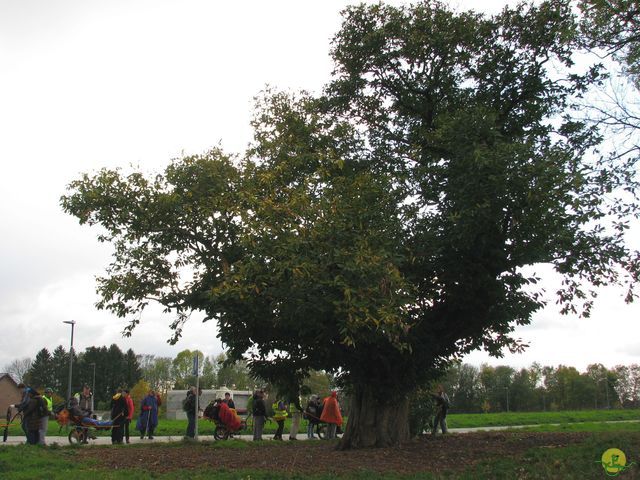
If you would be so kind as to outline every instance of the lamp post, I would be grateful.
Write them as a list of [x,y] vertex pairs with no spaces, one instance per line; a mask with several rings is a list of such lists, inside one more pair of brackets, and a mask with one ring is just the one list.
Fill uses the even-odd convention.
[[69,357],[69,374],[67,394],[67,401],[69,401],[71,397],[72,385],[72,374],[73,352],[73,345],[74,327],[76,323],[73,319],[72,321],[63,321],[63,323],[71,325],[71,336]]

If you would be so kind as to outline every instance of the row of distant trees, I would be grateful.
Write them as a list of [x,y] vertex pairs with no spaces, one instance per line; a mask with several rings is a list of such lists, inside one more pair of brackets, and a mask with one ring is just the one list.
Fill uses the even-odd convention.
[[[121,387],[132,387],[142,379],[142,372],[137,356],[131,348],[124,353],[115,343],[110,346],[88,347],[82,352],[74,352],[72,384],[72,393],[79,392],[85,383],[94,388],[95,401],[99,403],[108,403],[114,392]],[[37,352],[35,358],[24,358],[15,360],[3,369],[12,375],[15,380],[39,388],[51,387],[58,398],[63,399],[68,389],[69,359],[69,351],[60,345],[52,351],[44,348]]]
[[461,363],[453,366],[442,381],[444,387],[448,391],[453,403],[452,412],[485,412],[558,410],[600,408],[640,408],[640,366],[636,364],[628,366],[620,365],[609,370],[601,364],[591,364],[583,373],[573,367],[561,365],[557,367],[545,366],[535,363],[529,367],[518,370],[508,366],[491,366],[484,364],[479,367]]
[[[452,411],[465,412],[536,411],[599,408],[640,408],[640,366],[636,364],[627,366],[619,365],[609,369],[601,364],[591,364],[583,373],[570,366],[545,366],[535,363],[528,368],[517,369],[507,366],[474,365],[459,363],[452,366],[441,382],[449,393],[453,404]],[[145,389],[152,388],[164,396],[168,390],[187,388],[195,383],[193,372],[193,357],[198,355],[200,384],[205,389],[225,386],[232,389],[249,390],[265,384],[263,380],[253,377],[244,362],[228,363],[226,353],[208,356],[197,350],[185,349],[172,358],[145,354],[137,355],[130,349],[124,352],[114,344],[109,347],[90,347],[74,357],[73,392],[78,391],[83,383],[94,385],[93,373],[95,364],[95,398],[97,403],[108,403],[115,390],[120,387],[136,388],[141,394]],[[27,358],[16,360],[3,369],[13,375],[15,379],[37,387],[50,387],[62,398],[67,390],[69,354],[61,345],[51,352],[44,348],[38,352],[34,359]],[[325,395],[331,387],[331,378],[322,372],[314,372],[307,381],[305,391]]]
[[[208,356],[197,350],[185,349],[172,358],[145,354],[137,354],[131,349],[124,352],[114,344],[109,347],[89,347],[84,352],[74,352],[72,391],[77,393],[85,383],[94,388],[96,404],[102,408],[109,403],[111,397],[116,390],[123,387],[137,390],[137,397],[146,390],[152,388],[163,396],[171,389],[186,389],[197,382],[193,370],[193,358],[197,355],[199,359],[200,386],[205,389],[225,386],[231,389],[250,390],[258,386],[264,386],[265,382],[252,376],[245,362],[226,363],[227,357],[225,353]],[[33,359],[28,357],[15,360],[4,367],[3,371],[10,373],[17,382],[23,382],[38,388],[51,387],[61,401],[65,397],[68,388],[69,352],[62,346],[58,346],[51,352],[46,348],[41,349]],[[321,394],[327,394],[330,387],[330,378],[325,374],[315,372],[307,382],[308,391]]]

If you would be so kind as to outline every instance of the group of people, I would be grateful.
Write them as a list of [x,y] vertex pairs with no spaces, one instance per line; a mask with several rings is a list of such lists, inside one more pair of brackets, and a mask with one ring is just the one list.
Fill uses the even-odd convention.
[[[301,418],[305,418],[308,422],[307,431],[307,439],[316,439],[314,432],[318,424],[323,423],[328,424],[326,438],[330,439],[335,438],[337,429],[342,426],[342,415],[335,390],[321,402],[317,395],[312,395],[303,411],[298,397],[288,399],[277,399],[272,404],[273,418],[278,426],[273,440],[283,440],[285,419],[291,416],[292,420],[289,435],[289,440],[297,440]],[[265,393],[262,389],[253,393],[251,405],[253,418],[253,440],[258,441],[262,440],[264,425],[267,418],[267,404],[265,400]]]
[[[110,405],[110,421],[99,421],[94,413],[94,398],[90,388],[86,383],[80,392],[71,397],[67,403],[55,410],[53,406],[53,390],[46,387],[41,395],[36,389],[19,383],[23,393],[21,403],[9,406],[15,408],[22,414],[22,427],[28,443],[45,445],[49,419],[56,418],[56,415],[63,415],[62,411],[66,410],[76,423],[83,427],[89,427],[110,429],[112,444],[130,443],[130,427],[135,411],[134,402],[128,389],[120,389],[113,395]],[[161,397],[151,389],[141,401],[140,410],[136,425],[142,440],[146,435],[151,440],[158,423],[158,410],[161,404]],[[91,438],[95,438],[91,433]]]
[[[93,414],[93,399],[89,387],[85,385],[82,393],[71,399],[69,403],[69,410],[74,417],[81,418],[83,426],[110,427],[112,444],[130,443],[130,427],[135,411],[135,405],[128,389],[118,389],[111,399],[110,408],[111,421],[107,422],[98,422]],[[135,428],[140,432],[140,439],[147,437],[152,440],[154,431],[158,424],[158,411],[162,402],[159,394],[150,389],[140,402],[140,409]]]
[[22,419],[21,426],[26,438],[28,444],[38,444],[45,445],[46,434],[48,426],[48,422],[53,410],[53,401],[52,397],[53,393],[51,389],[47,388],[41,393],[35,389],[21,383],[17,386],[22,390],[22,397],[19,404],[10,405],[11,408],[16,408],[22,415]]
[[[336,391],[321,401],[317,395],[312,395],[307,404],[306,408],[302,408],[298,397],[286,399],[277,399],[272,402],[269,410],[267,396],[264,390],[256,390],[250,398],[247,406],[248,412],[253,416],[253,440],[258,441],[262,440],[264,428],[267,418],[272,418],[278,426],[273,438],[275,440],[283,440],[284,427],[286,419],[291,417],[291,428],[289,434],[289,440],[296,440],[302,418],[308,420],[307,438],[316,439],[315,432],[317,425],[324,423],[328,424],[326,438],[335,438],[337,430],[342,426],[342,416]],[[241,422],[235,410],[235,404],[228,391],[224,397],[216,399],[204,409],[204,416],[223,423],[230,433],[240,430]],[[188,424],[185,439],[191,439],[195,437],[195,428],[197,420],[196,399],[202,394],[202,389],[196,394],[196,387],[190,387],[183,402],[183,410],[187,413]]]
[[[307,438],[314,439],[319,423],[327,424],[326,439],[333,439],[343,422],[337,395],[335,391],[321,401],[317,395],[312,395],[303,411],[299,398],[277,399],[271,404],[271,412],[267,412],[266,393],[262,390],[256,390],[250,399],[248,408],[253,416],[253,441],[261,441],[266,420],[270,415],[278,426],[273,440],[283,440],[285,419],[292,418],[289,440],[297,440],[301,417],[308,421]],[[128,389],[119,389],[111,400],[111,421],[98,421],[94,413],[93,395],[89,386],[85,384],[80,392],[73,396],[66,405],[70,415],[83,426],[99,428],[110,428],[112,444],[130,443],[130,426],[136,410]],[[45,445],[49,418],[55,418],[52,389],[46,387],[41,394],[35,389],[20,383],[23,394],[21,402],[10,407],[16,408],[22,415],[22,427],[28,443]],[[158,423],[158,411],[162,402],[160,396],[151,389],[142,400],[136,426],[142,440],[147,436],[151,440]],[[215,399],[211,406],[214,412],[210,414],[224,423],[231,433],[240,428],[240,420],[236,413],[234,401],[228,391],[223,398]],[[440,385],[432,396],[436,405],[436,413],[433,424],[432,435],[440,427],[443,433],[447,433],[446,417],[450,404],[449,398]],[[188,419],[186,438],[194,438],[197,418],[196,400],[202,393],[202,388],[196,393],[196,387],[190,387],[182,404]]]

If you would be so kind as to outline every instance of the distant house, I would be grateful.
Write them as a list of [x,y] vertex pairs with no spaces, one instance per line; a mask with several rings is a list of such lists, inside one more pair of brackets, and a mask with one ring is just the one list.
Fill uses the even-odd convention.
[[9,405],[21,403],[22,393],[17,384],[8,373],[0,373],[0,418],[4,417]]

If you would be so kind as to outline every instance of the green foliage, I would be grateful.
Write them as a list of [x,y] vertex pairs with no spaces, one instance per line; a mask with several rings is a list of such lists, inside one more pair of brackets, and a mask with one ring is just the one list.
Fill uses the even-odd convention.
[[199,373],[202,374],[204,354],[197,350],[192,351],[188,349],[185,349],[177,354],[172,363],[172,375],[174,382],[174,388],[185,390],[196,384],[196,377],[193,370],[193,360],[196,355],[198,356]]
[[251,374],[246,362],[242,360],[236,361],[229,361],[226,354],[222,353],[214,359],[217,366],[216,385],[219,387],[226,386],[227,388],[241,390],[253,390],[258,382]]
[[420,389],[413,393],[410,402],[409,423],[411,437],[430,431],[433,425],[433,420],[435,413],[435,405],[428,390]]
[[332,389],[332,379],[326,372],[318,371],[311,371],[305,380],[301,392],[303,396],[308,397],[313,394],[317,394],[319,398],[324,398],[328,396]]
[[[636,433],[617,434],[613,433],[602,433],[589,436],[583,441],[575,445],[571,445],[560,448],[553,448],[543,447],[530,449],[522,456],[503,456],[481,462],[479,466],[469,469],[457,478],[464,479],[485,479],[489,480],[519,478],[544,479],[553,478],[574,480],[607,478],[598,462],[603,452],[615,445],[626,452],[637,452],[640,445],[640,434]],[[638,471],[637,463],[619,477],[628,476],[633,479]]]
[[[476,428],[502,426],[537,425],[542,424],[562,424],[585,423],[592,424],[596,422],[638,420],[639,410],[578,410],[578,411],[538,412],[511,412],[467,414],[450,413],[447,417],[448,427],[453,428]],[[611,424],[615,426],[620,424]]]
[[640,31],[640,2],[636,0],[580,0],[579,5],[582,15],[582,30],[590,46],[602,49],[625,65],[626,72],[635,84],[636,88],[640,89]]
[[[109,347],[87,347],[84,352],[74,352],[73,379],[72,394],[79,392],[83,384],[93,386],[95,363],[95,387],[94,398],[95,406],[99,403],[108,403],[116,389],[121,387],[125,388],[133,386],[140,379],[142,374],[138,360],[133,350],[129,349],[126,353],[121,351],[117,345],[113,344]],[[51,355],[45,348],[39,351],[28,373],[29,382],[34,386],[44,388],[51,387],[57,395],[63,398],[67,396],[67,389],[69,362],[69,354],[62,346],[58,346]]]
[[38,389],[53,388],[55,380],[54,375],[52,357],[47,349],[43,348],[37,353],[29,371],[27,374],[26,383]]
[[169,357],[156,357],[153,355],[142,355],[140,358],[142,362],[142,376],[151,386],[156,391],[160,392],[164,397],[168,391],[174,388],[175,380],[172,370],[172,359]]
[[130,390],[130,395],[134,403],[135,415],[137,417],[140,411],[140,406],[143,398],[148,394],[151,389],[151,385],[143,379],[140,379]]

